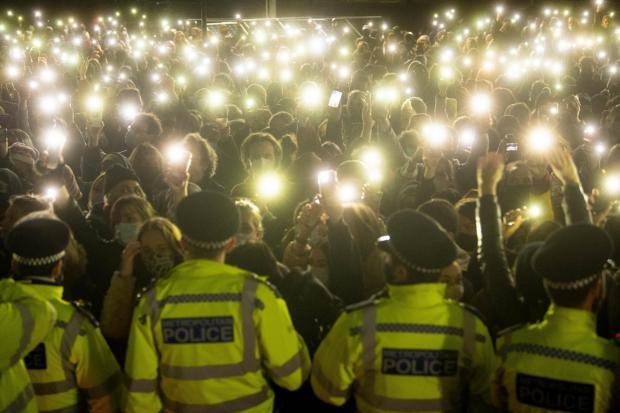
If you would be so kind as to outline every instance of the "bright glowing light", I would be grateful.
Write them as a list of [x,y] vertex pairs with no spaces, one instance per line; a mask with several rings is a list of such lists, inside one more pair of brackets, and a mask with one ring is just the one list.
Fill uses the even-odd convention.
[[289,68],[285,68],[281,70],[280,75],[280,80],[283,82],[290,82],[293,78],[293,73]]
[[176,82],[179,86],[184,87],[187,85],[188,81],[187,82],[187,77],[183,75],[180,75],[176,77]]
[[454,51],[451,49],[445,49],[441,52],[440,57],[440,62],[444,63],[448,63],[452,61],[454,57]]
[[592,124],[588,124],[584,127],[584,131],[585,135],[590,136],[588,137],[594,136],[597,130],[596,126]]
[[45,145],[48,150],[61,150],[64,145],[66,141],[66,136],[64,132],[59,129],[54,127],[55,128],[50,128],[43,132],[43,141]]
[[379,87],[375,92],[374,96],[378,102],[386,104],[391,104],[396,102],[399,98],[399,94],[397,89],[393,87]]
[[13,65],[8,65],[5,70],[6,75],[10,80],[15,79],[19,77],[21,72],[19,68],[17,66]]
[[528,143],[531,149],[536,152],[545,152],[549,150],[554,144],[554,139],[553,134],[551,130],[543,126],[539,126],[534,128],[528,135]]
[[164,91],[160,91],[155,94],[156,101],[161,104],[163,104],[167,103],[170,99],[170,98],[169,94]]
[[310,82],[304,86],[301,91],[300,100],[301,105],[308,108],[315,108],[321,105],[323,100],[323,93],[321,89],[315,82]]
[[247,109],[251,109],[255,107],[256,106],[256,102],[254,98],[250,97],[249,97],[245,99],[245,108]]
[[397,45],[394,43],[389,43],[387,46],[387,52],[390,53],[395,53],[397,50]]
[[97,113],[102,111],[103,110],[104,102],[102,98],[98,95],[91,95],[86,98],[86,107],[87,111],[94,113]]
[[454,71],[452,67],[446,66],[444,66],[439,69],[439,74],[440,80],[445,81],[449,81],[453,79],[454,77]]
[[477,93],[472,96],[470,103],[470,109],[473,114],[478,115],[486,115],[490,113],[492,108],[492,99],[488,94],[484,93]]
[[139,109],[137,105],[132,103],[125,103],[120,106],[120,115],[122,119],[128,122],[131,122],[135,119],[139,112]]
[[602,155],[606,153],[607,149],[605,145],[603,143],[599,143],[595,145],[595,151],[598,155]]
[[543,210],[541,206],[537,204],[531,204],[527,209],[528,217],[533,219],[537,219],[543,216]]
[[620,192],[620,177],[615,175],[610,175],[605,178],[604,183],[604,189],[608,194],[613,195],[618,195]]
[[58,188],[54,187],[47,187],[45,190],[43,198],[44,197],[49,203],[54,203],[57,199],[59,192]]
[[462,131],[459,136],[459,142],[461,146],[466,148],[470,148],[473,144],[475,142],[476,134],[474,130],[470,128],[467,128]]
[[220,107],[224,105],[226,101],[226,97],[223,91],[219,90],[212,90],[208,92],[207,97],[207,102],[208,106],[212,108],[216,108]]
[[56,75],[56,74],[52,69],[48,68],[43,68],[40,73],[39,76],[40,80],[44,83],[51,83],[55,81],[57,76]]
[[349,203],[356,202],[361,199],[361,193],[359,189],[355,186],[351,184],[343,184],[338,187],[337,192],[337,196],[340,202],[344,204]]
[[175,165],[179,165],[187,161],[190,154],[185,148],[182,144],[178,143],[177,144],[173,144],[168,147],[165,152],[166,157],[169,163]]
[[257,186],[256,190],[259,197],[266,200],[270,200],[277,197],[281,194],[283,187],[283,183],[281,177],[274,173],[268,173],[258,178],[257,182]]
[[437,122],[432,122],[425,125],[422,130],[423,137],[430,146],[437,147],[443,146],[447,142],[448,138],[448,131],[445,125]]

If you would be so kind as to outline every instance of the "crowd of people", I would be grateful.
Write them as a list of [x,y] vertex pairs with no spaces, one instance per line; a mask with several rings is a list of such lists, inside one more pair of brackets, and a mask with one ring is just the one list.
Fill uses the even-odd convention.
[[620,33],[611,7],[598,0],[579,9],[544,7],[535,14],[498,5],[483,16],[467,16],[452,8],[434,14],[428,28],[397,27],[377,19],[358,26],[345,19],[243,19],[202,27],[194,21],[149,16],[134,8],[80,21],[77,16],[55,16],[41,10],[6,10],[0,21],[0,233],[0,412],[62,412],[405,411],[620,412],[620,274],[615,265],[620,252]]

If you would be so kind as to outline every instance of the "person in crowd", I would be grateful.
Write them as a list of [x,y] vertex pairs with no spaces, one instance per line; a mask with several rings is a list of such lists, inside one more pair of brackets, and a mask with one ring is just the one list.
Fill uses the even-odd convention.
[[[224,264],[225,257],[234,247],[240,219],[234,204],[226,195],[210,192],[200,192],[186,197],[178,207],[177,222],[183,234],[182,242],[189,259],[174,269],[168,276],[145,291],[134,312],[125,369],[129,379],[129,393],[126,406],[128,412],[149,412],[155,409],[184,410],[190,407],[208,410],[212,407],[236,410],[272,411],[273,394],[265,377],[290,390],[299,388],[309,373],[310,363],[306,346],[294,330],[285,304],[270,285],[260,278]],[[181,383],[193,390],[182,394],[176,390]],[[162,308],[158,302],[166,302]]]
[[[29,214],[20,220],[8,234],[7,244],[12,254],[12,274],[20,283],[35,291],[53,305],[58,316],[57,322],[42,342],[23,358],[32,382],[39,411],[76,410],[85,405],[90,412],[115,412],[120,408],[123,386],[120,368],[97,326],[94,317],[80,306],[62,300],[63,288],[59,284],[63,271],[63,258],[70,239],[70,230],[62,221],[50,217],[48,212]],[[37,235],[42,233],[47,234],[43,237]]]
[[119,268],[113,275],[104,299],[101,315],[101,331],[110,344],[118,360],[123,361],[125,356],[131,320],[137,293],[156,280],[166,276],[171,269],[183,261],[184,255],[181,245],[181,234],[179,229],[171,222],[164,218],[154,217],[145,221],[140,228],[136,240],[128,243],[123,251]]
[[[388,235],[379,239],[381,247],[389,254],[387,279],[389,292],[350,308],[338,320],[317,351],[313,363],[312,386],[318,398],[335,405],[343,405],[353,389],[358,411],[408,410],[415,411],[449,411],[463,409],[467,403],[475,411],[490,403],[490,384],[488,378],[494,368],[494,350],[487,328],[472,311],[444,298],[446,285],[439,281],[445,274],[461,271],[456,263],[457,248],[446,232],[428,216],[412,210],[403,210],[393,215],[388,222]],[[423,239],[414,234],[425,234]]]

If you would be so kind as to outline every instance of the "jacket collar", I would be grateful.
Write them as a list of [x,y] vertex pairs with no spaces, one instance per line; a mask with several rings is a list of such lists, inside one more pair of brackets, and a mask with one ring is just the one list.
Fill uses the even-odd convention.
[[445,298],[445,292],[447,285],[444,283],[421,283],[419,284],[408,284],[402,285],[388,284],[388,288],[389,296],[394,299],[400,301],[405,301],[418,306],[426,306],[439,303],[444,302]]
[[39,295],[48,300],[55,299],[62,299],[64,287],[55,283],[53,279],[45,277],[29,277],[19,281],[20,284],[25,285],[32,289],[36,291]]
[[596,331],[596,315],[590,311],[559,306],[552,303],[549,308],[545,316],[545,322],[551,326],[561,326],[563,329]]

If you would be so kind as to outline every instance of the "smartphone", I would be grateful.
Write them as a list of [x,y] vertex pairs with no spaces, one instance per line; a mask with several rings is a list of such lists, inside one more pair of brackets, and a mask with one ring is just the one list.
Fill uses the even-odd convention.
[[559,103],[556,102],[556,103],[551,104],[549,111],[549,113],[553,116],[557,116],[559,113]]
[[329,99],[328,106],[332,108],[339,108],[343,93],[342,92],[337,90],[333,90],[331,94]]

